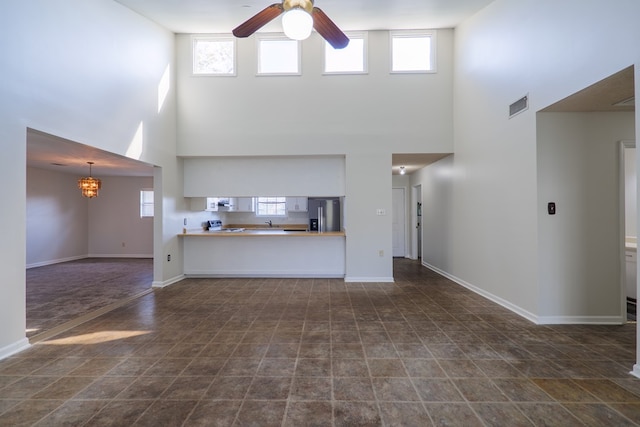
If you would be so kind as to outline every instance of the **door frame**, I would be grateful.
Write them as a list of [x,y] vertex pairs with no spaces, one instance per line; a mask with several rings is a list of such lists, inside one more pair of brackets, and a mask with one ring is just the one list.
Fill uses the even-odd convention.
[[[619,182],[618,186],[619,196],[619,209],[620,213],[619,230],[619,244],[621,248],[620,271],[621,316],[627,323],[627,295],[626,272],[626,193],[625,189],[626,185],[625,164],[625,149],[630,148],[636,148],[636,142],[632,140],[621,140],[619,143]],[[636,265],[636,289],[638,289],[638,268]]]

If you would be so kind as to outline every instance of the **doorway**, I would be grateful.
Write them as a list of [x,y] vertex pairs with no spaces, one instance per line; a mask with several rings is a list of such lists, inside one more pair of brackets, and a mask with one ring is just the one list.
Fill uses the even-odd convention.
[[393,257],[405,257],[406,253],[406,224],[405,195],[405,188],[392,188],[392,247]]
[[412,221],[412,240],[411,258],[421,260],[422,254],[422,194],[421,185],[412,186],[411,222]]
[[623,286],[623,306],[626,310],[628,321],[636,321],[637,305],[637,225],[636,221],[637,215],[637,184],[636,161],[636,145],[634,141],[621,141],[621,163],[623,166],[621,169],[621,196],[622,204],[621,211],[624,216],[624,252],[625,256],[622,277],[624,283]]
[[[154,188],[154,166],[33,129],[27,129],[26,194],[26,313],[27,335],[32,341],[69,323],[151,289],[153,281],[154,217],[142,213],[142,192]],[[79,178],[90,175],[102,182],[97,197],[83,197],[77,183]],[[88,160],[93,162],[92,174],[87,164]]]

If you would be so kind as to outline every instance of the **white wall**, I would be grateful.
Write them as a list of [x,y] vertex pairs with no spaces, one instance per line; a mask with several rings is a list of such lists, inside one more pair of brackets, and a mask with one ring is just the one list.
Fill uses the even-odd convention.
[[[391,153],[441,153],[452,152],[452,114],[453,30],[437,30],[437,74],[389,74],[389,36],[387,31],[371,31],[368,37],[368,75],[322,75],[323,40],[316,34],[302,43],[302,76],[256,76],[256,37],[237,40],[237,77],[206,77],[192,76],[191,35],[177,35],[178,90],[178,154],[185,157],[185,195],[212,195],[214,185],[218,194],[254,196],[278,187],[283,195],[345,195],[344,212],[346,233],[346,262],[347,280],[370,281],[392,281],[391,196]],[[284,182],[265,175],[262,168],[236,168],[244,155],[266,167],[280,156],[346,156],[343,187],[326,191],[326,186],[288,176]],[[230,167],[223,175],[210,182],[194,179],[195,164],[209,161],[195,157],[215,156],[215,161]],[[333,168],[327,168],[324,174],[331,180],[339,178]],[[303,177],[323,171],[314,166],[304,173]],[[377,208],[384,209],[388,215],[376,216]],[[196,181],[207,187],[196,190]],[[210,177],[218,172],[209,171]]]
[[[447,213],[431,222],[425,216],[425,254],[433,265],[452,277],[535,321],[543,314],[548,314],[542,306],[547,296],[542,295],[539,254],[544,248],[538,246],[538,220],[542,209],[538,203],[538,178],[536,124],[537,111],[639,61],[640,53],[633,44],[622,41],[640,39],[640,30],[635,19],[640,15],[640,3],[630,0],[615,1],[615,7],[606,1],[497,0],[456,28],[454,84],[454,156],[430,166],[424,175],[438,180],[438,184],[423,182],[423,201],[425,208],[431,203],[430,194],[438,194],[436,201],[443,201]],[[530,108],[512,119],[508,119],[508,105],[525,94],[529,94]],[[427,241],[429,237],[439,240],[432,250]]]
[[88,254],[92,257],[153,257],[153,218],[140,218],[140,191],[144,189],[153,189],[153,177],[102,177],[102,189],[98,198],[89,200],[88,207],[89,217]]
[[[538,142],[539,270],[540,284],[539,321],[546,323],[599,323],[624,322],[627,310],[622,311],[622,296],[627,294],[622,285],[621,262],[624,258],[624,248],[621,239],[624,225],[620,223],[621,214],[620,183],[622,165],[620,161],[621,140],[635,140],[634,113],[538,113],[537,137]],[[556,215],[547,215],[547,202],[556,202]]]
[[153,218],[139,218],[139,190],[144,189],[153,189],[153,177],[101,177],[102,188],[98,198],[90,199],[82,197],[77,187],[78,176],[36,168],[27,168],[27,267],[31,267],[87,257],[153,257]]
[[[0,15],[0,26],[5,34],[12,36],[0,38],[0,67],[3,71],[0,81],[0,144],[3,154],[0,160],[0,176],[3,182],[11,183],[0,188],[0,199],[10,201],[0,212],[0,264],[4,279],[0,301],[0,358],[16,351],[26,345],[25,328],[26,202],[26,131],[30,128],[161,166],[166,182],[178,181],[179,165],[175,158],[175,94],[173,85],[162,109],[158,110],[158,84],[168,67],[173,75],[174,35],[111,0],[74,1],[62,0],[6,0]],[[178,244],[175,234],[162,235],[162,229],[179,228],[182,215],[171,215],[182,207],[178,204],[166,204],[164,198],[176,200],[182,185],[178,189],[166,185],[164,196],[158,198],[160,230],[156,230],[159,252]],[[181,274],[179,259],[170,267],[165,264],[154,269],[154,274],[161,280]],[[138,150],[129,151],[132,142],[141,142]],[[134,138],[141,124],[143,129],[139,140]]]
[[368,33],[368,75],[322,75],[324,41],[315,33],[302,43],[302,76],[256,76],[257,64],[256,38],[237,39],[237,77],[214,77],[192,76],[191,35],[177,35],[178,87],[178,154],[185,156],[226,156],[243,155],[256,156],[343,154],[356,151],[419,152],[450,152],[452,137],[452,62],[453,30],[439,30],[437,34],[438,73],[429,74],[389,74],[389,36],[387,31],[373,31]]
[[26,261],[27,267],[31,267],[87,257],[88,249],[88,218],[87,199],[82,197],[77,189],[77,176],[35,168],[27,168],[26,233]]
[[344,156],[295,156],[291,157],[246,157],[188,158],[184,160],[185,168],[184,193],[185,197],[240,196],[250,197],[257,196],[343,196],[345,192],[345,163]]

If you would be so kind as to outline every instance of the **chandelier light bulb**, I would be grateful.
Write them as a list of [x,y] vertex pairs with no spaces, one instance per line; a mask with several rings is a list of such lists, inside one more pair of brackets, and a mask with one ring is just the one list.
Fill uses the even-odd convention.
[[310,36],[313,26],[313,19],[311,15],[301,8],[294,8],[287,11],[282,18],[282,23],[284,32],[287,37],[294,40],[304,40]]

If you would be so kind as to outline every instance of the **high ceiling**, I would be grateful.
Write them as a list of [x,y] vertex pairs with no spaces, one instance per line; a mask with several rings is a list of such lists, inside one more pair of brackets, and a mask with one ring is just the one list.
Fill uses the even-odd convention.
[[[468,17],[490,4],[492,0],[318,0],[314,4],[319,7],[343,30],[409,29],[414,28],[452,28]],[[227,33],[275,0],[114,0],[176,33]],[[88,169],[87,161],[94,161],[94,175],[99,176],[117,175],[128,176],[153,176],[153,169],[150,165],[42,133],[30,130],[28,134],[27,153],[27,165],[34,167],[52,169],[80,175],[86,174]],[[630,67],[541,111],[633,111],[635,106],[632,100],[634,93],[633,68]],[[400,166],[404,166],[409,174],[451,153],[405,153],[392,155],[393,173],[398,174]],[[268,32],[281,32],[280,20],[276,19],[261,30]],[[615,106],[619,101],[628,101]]]
[[[415,29],[453,28],[466,18],[493,2],[492,0],[317,0],[313,4],[322,9],[343,31],[354,30]],[[277,0],[115,0],[175,33],[230,33],[232,29],[272,3],[280,3]],[[276,19],[262,29],[266,32],[281,32],[280,20]]]

